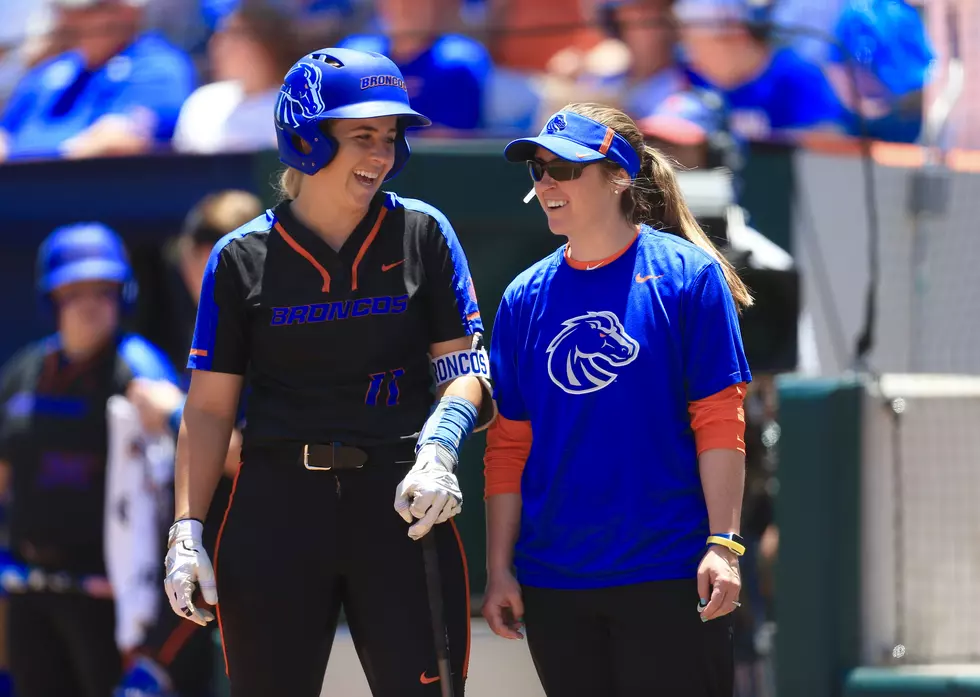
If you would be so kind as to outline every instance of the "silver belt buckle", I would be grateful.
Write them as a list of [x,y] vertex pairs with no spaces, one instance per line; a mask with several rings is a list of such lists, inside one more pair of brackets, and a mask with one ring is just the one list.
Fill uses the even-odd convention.
[[[329,471],[333,467],[329,466],[324,467],[311,465],[309,462],[309,444],[304,444],[303,453],[303,462],[304,466],[307,470],[316,471]],[[332,448],[336,446],[331,445]]]

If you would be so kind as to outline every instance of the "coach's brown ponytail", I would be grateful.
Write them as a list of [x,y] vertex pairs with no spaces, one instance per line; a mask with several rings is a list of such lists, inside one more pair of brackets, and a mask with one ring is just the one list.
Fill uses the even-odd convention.
[[[640,173],[634,181],[614,179],[614,184],[627,190],[621,199],[624,216],[633,224],[647,223],[656,228],[683,237],[704,250],[719,262],[736,305],[739,309],[751,306],[753,301],[750,293],[731,264],[719,251],[703,231],[683,198],[673,165],[662,153],[646,144],[638,127],[628,115],[610,106],[592,103],[568,104],[564,109],[591,119],[611,128],[630,143],[640,156],[641,162]],[[619,166],[609,162],[609,170],[620,171]]]

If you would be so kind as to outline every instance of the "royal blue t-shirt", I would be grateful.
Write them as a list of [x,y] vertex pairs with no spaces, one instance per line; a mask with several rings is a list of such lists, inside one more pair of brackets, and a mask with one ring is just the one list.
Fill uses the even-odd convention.
[[189,56],[157,34],[147,32],[96,70],[87,69],[80,53],[72,51],[61,54],[42,63],[26,74],[17,86],[0,118],[0,130],[7,132],[10,159],[60,156],[59,147],[64,141],[84,131],[104,116],[115,114],[131,116],[150,131],[157,142],[168,142],[172,136],[181,106],[197,85],[195,70]]
[[[412,108],[430,118],[435,126],[464,130],[481,128],[485,90],[492,66],[489,52],[478,42],[465,36],[446,34],[436,39],[431,46],[410,61],[397,64],[405,80]],[[391,42],[385,35],[352,35],[340,42],[340,47],[375,52],[390,56]]]
[[819,67],[808,62],[790,48],[782,48],[773,53],[770,63],[758,76],[736,87],[727,89],[716,86],[690,68],[686,71],[693,86],[711,89],[722,95],[728,107],[730,124],[734,133],[746,139],[765,139],[782,131],[804,130],[825,126],[843,130],[843,111],[828,81]]
[[531,421],[532,445],[522,476],[522,520],[514,559],[520,583],[550,588],[583,589],[694,576],[710,530],[687,404],[751,379],[742,344],[736,309],[719,263],[695,245],[678,237],[643,226],[636,240],[621,256],[588,271],[569,266],[562,247],[521,274],[506,289],[493,327],[490,358],[499,414],[510,420]]

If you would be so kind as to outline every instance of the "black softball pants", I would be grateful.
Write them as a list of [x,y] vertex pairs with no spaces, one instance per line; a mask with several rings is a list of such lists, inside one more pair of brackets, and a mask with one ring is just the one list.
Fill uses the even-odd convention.
[[108,697],[121,678],[122,662],[114,640],[115,614],[113,601],[79,594],[40,592],[9,595],[8,621],[9,663],[17,697]]
[[[361,469],[310,472],[290,456],[274,458],[246,457],[239,472],[213,557],[218,593],[218,613],[232,697],[319,697],[342,606],[365,675],[374,697],[431,697],[441,694],[421,543],[407,537],[408,524],[393,509],[396,487],[411,465],[371,457]],[[465,557],[456,527],[451,521],[433,527],[440,562],[443,599],[455,693],[463,696],[470,641],[469,591]]]
[[733,630],[731,614],[702,623],[696,608],[699,600],[695,579],[685,580],[668,580],[593,590],[557,590],[522,586],[526,640],[538,675],[547,697],[732,697],[734,682]]

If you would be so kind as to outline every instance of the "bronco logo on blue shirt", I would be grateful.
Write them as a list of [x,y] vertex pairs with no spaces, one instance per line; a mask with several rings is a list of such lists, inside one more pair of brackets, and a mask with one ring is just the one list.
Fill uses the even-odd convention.
[[548,346],[548,372],[552,381],[568,394],[584,394],[598,391],[613,382],[619,374],[615,370],[635,361],[639,351],[639,343],[628,335],[617,316],[609,311],[587,313],[562,322],[563,329]]

